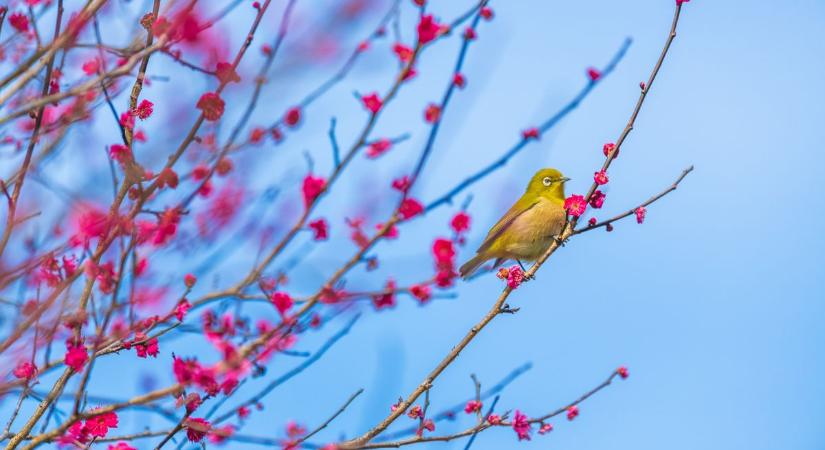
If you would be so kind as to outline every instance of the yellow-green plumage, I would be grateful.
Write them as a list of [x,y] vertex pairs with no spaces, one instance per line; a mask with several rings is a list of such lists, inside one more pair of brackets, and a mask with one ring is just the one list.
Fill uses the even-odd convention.
[[523,261],[534,261],[542,255],[556,236],[560,234],[566,221],[566,212],[563,206],[565,198],[564,183],[569,180],[558,170],[551,168],[539,170],[531,179],[524,194],[492,228],[478,250],[476,255],[460,268],[460,276],[467,278],[489,259],[496,259],[496,265],[508,259]]

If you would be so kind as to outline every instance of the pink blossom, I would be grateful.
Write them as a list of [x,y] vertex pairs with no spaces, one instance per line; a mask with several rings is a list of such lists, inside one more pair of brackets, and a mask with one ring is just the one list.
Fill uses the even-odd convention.
[[326,220],[320,217],[319,219],[309,222],[308,226],[313,232],[313,238],[315,241],[326,240],[328,237],[328,224]]
[[646,215],[647,210],[644,206],[640,206],[634,210],[635,216],[636,216],[636,220],[638,224],[642,224],[644,222]]
[[597,190],[591,195],[589,205],[595,209],[599,209],[603,206],[605,199],[605,194],[601,190]]
[[71,339],[66,342],[67,351],[64,358],[65,364],[70,367],[76,372],[81,372],[88,358],[88,353],[85,347],[81,344],[77,344]]
[[210,429],[210,423],[202,418],[187,418],[185,424],[187,437],[190,442],[201,442]]
[[538,128],[534,127],[530,127],[522,131],[522,136],[524,140],[533,139],[539,140],[540,136],[540,132]]
[[482,402],[475,400],[471,400],[466,403],[464,410],[466,414],[470,414],[480,412],[480,411],[482,407]]
[[310,174],[303,179],[302,191],[305,207],[306,205],[307,209],[324,190],[326,186],[326,180],[321,177],[315,177]]
[[362,101],[365,107],[374,114],[375,114],[382,108],[383,104],[382,100],[380,98],[377,93],[372,93],[362,97]]
[[602,74],[599,70],[593,67],[591,67],[587,69],[587,74],[589,79],[594,82],[599,80],[601,78]]
[[398,213],[402,220],[406,220],[410,219],[420,214],[424,211],[423,205],[417,200],[413,198],[408,197],[403,200],[400,205],[398,209]]
[[271,300],[280,314],[284,316],[286,312],[293,306],[294,302],[290,295],[285,292],[278,291],[272,294]]
[[28,361],[22,361],[17,364],[12,373],[15,377],[19,379],[31,380],[37,373],[37,367],[32,363]]
[[418,40],[421,45],[427,44],[433,40],[439,35],[441,28],[432,15],[428,14],[421,17],[420,21],[417,27],[418,36]]
[[376,158],[382,155],[388,151],[392,146],[392,142],[388,139],[384,138],[373,142],[370,144],[366,152],[366,156],[369,158]]
[[570,215],[574,217],[578,217],[582,215],[586,208],[586,203],[582,195],[574,194],[567,198],[564,202],[564,208]]
[[507,284],[510,289],[514,289],[518,288],[524,279],[524,273],[520,266],[516,265],[511,267],[508,271],[507,280]]
[[512,424],[512,426],[518,437],[518,441],[525,440],[530,440],[531,425],[528,420],[527,416],[522,413],[518,410],[516,410]]

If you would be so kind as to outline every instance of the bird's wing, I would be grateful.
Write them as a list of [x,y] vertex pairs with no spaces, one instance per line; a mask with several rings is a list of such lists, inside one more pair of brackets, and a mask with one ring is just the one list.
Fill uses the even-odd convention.
[[519,216],[523,214],[538,204],[539,200],[526,201],[522,198],[514,204],[506,214],[492,227],[484,241],[477,251],[479,253],[489,248]]

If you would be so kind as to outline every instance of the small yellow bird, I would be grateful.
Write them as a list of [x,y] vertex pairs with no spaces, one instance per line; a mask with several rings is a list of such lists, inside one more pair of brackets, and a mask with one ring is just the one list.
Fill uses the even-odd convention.
[[566,222],[567,215],[563,205],[565,200],[564,183],[570,180],[555,168],[546,168],[538,171],[531,179],[524,194],[491,229],[475,256],[460,267],[460,275],[465,279],[471,276],[483,263],[496,257],[494,268],[508,259],[519,261],[535,261],[544,253],[554,239],[560,235]]

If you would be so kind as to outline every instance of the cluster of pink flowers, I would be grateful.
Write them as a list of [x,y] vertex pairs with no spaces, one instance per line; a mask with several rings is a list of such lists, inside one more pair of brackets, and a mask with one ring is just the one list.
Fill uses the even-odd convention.
[[[78,421],[73,423],[59,440],[60,444],[73,444],[76,442],[83,444],[87,443],[93,438],[105,438],[108,433],[110,428],[118,428],[118,416],[113,412],[107,412],[90,417],[84,421]],[[123,450],[123,447],[113,447],[119,450]]]

